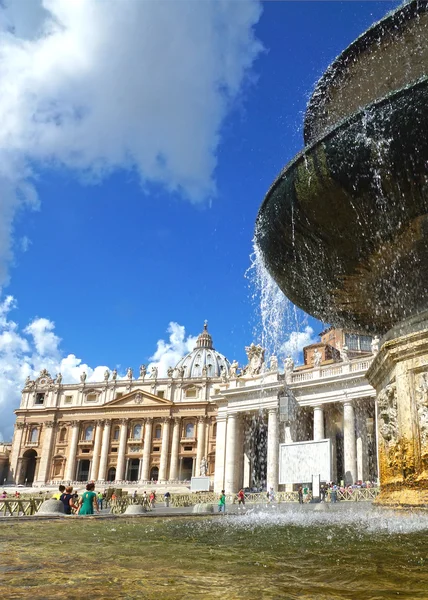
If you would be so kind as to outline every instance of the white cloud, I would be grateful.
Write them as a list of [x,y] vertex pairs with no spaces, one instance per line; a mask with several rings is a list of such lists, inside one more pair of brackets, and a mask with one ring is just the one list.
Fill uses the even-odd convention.
[[286,356],[291,355],[296,363],[299,362],[301,353],[304,347],[311,344],[315,343],[318,341],[316,336],[314,336],[314,331],[311,326],[306,326],[303,331],[294,331],[289,334],[287,340],[283,344],[281,348],[281,353]]
[[168,2],[148,2],[129,0],[110,0],[108,6],[101,0],[33,0],[29,2],[5,0],[0,5],[0,187],[0,283],[7,279],[7,263],[11,257],[11,237],[14,215],[25,203],[37,208],[38,198],[33,183],[39,166],[65,166],[91,181],[117,169],[136,170],[142,182],[155,182],[195,202],[204,201],[215,193],[214,173],[222,123],[241,91],[261,46],[254,36],[254,27],[262,12],[258,0],[216,0]]
[[[41,369],[46,368],[54,378],[61,371],[64,383],[79,383],[81,373],[86,372],[88,381],[102,381],[107,366],[90,367],[74,354],[63,356],[60,347],[61,339],[54,332],[54,323],[45,318],[36,318],[28,326],[21,330],[10,317],[10,312],[17,307],[13,296],[7,296],[0,304],[0,439],[11,439],[15,420],[13,411],[18,408],[25,379],[29,376],[33,379],[37,377]],[[158,365],[160,375],[165,375],[168,366],[175,366],[179,359],[196,346],[196,337],[186,336],[184,327],[172,321],[167,329],[170,334],[169,342],[158,340],[156,352],[149,360],[153,361],[149,366]],[[126,377],[123,372],[119,377]]]
[[175,322],[170,322],[167,330],[170,335],[168,343],[162,339],[157,341],[157,351],[148,359],[151,361],[148,367],[148,372],[154,366],[158,367],[159,376],[166,376],[168,367],[174,367],[183,356],[195,348],[197,337],[193,336],[186,336],[185,331],[185,327]]

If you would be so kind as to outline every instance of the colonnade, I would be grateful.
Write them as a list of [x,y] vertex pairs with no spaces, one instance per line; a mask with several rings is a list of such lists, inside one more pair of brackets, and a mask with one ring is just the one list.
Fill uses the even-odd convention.
[[[116,475],[116,481],[126,480],[127,458],[136,458],[140,459],[139,480],[149,480],[152,463],[153,429],[153,417],[138,420],[143,422],[143,437],[142,454],[129,455],[128,448],[128,442],[137,442],[142,440],[134,440],[128,436],[129,425],[136,420],[123,418],[114,422],[120,426],[117,450]],[[177,480],[181,474],[180,452],[181,430],[182,421],[180,417],[169,417],[162,418],[162,435],[160,441],[160,461],[155,463],[159,468],[159,480]],[[101,481],[106,480],[111,450],[111,437],[112,419],[107,419],[96,420],[93,435],[91,442],[94,451],[84,458],[90,461],[89,479]],[[69,444],[64,476],[64,480],[77,480],[79,445],[82,424],[88,426],[87,422],[75,420],[70,423],[68,433]],[[51,478],[52,456],[53,443],[57,424],[53,423],[42,424],[45,429],[37,473],[37,481],[43,483]],[[196,456],[190,455],[193,459],[193,474],[199,474],[202,459],[205,455],[207,418],[202,416],[197,418]],[[58,427],[62,428],[65,424],[59,422]]]
[[[343,459],[344,481],[345,485],[353,484],[357,481],[366,481],[369,476],[369,464],[368,443],[367,420],[367,412],[364,403],[360,403],[350,400],[346,400],[343,404]],[[327,437],[332,440],[333,468],[332,478],[336,479],[335,467],[336,459],[335,434],[331,427],[327,427],[327,434],[325,431],[325,411],[323,405],[313,407],[313,437],[314,441],[319,441]]]
[[[236,412],[225,415],[220,413],[217,417],[217,425],[216,448],[215,471],[214,490],[218,492],[224,489],[227,494],[236,492],[242,484],[244,473],[244,458],[243,454],[244,434],[243,413]],[[268,490],[271,486],[275,491],[278,487],[279,455],[279,420],[278,407],[267,409],[267,479],[266,483]]]

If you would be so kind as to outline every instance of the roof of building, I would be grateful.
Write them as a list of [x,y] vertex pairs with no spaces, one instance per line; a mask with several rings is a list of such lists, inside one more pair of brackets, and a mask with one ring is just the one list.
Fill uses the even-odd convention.
[[195,348],[178,362],[175,368],[178,371],[184,367],[184,378],[200,378],[204,376],[206,368],[206,377],[220,377],[224,368],[229,374],[230,363],[226,357],[214,349],[212,338],[208,331],[208,326],[207,321],[205,321],[203,330],[197,339]]

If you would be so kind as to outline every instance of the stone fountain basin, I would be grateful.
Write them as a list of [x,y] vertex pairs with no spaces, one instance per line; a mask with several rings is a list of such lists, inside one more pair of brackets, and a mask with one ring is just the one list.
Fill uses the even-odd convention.
[[287,297],[303,310],[324,321],[360,330],[383,333],[396,323],[428,308],[428,109],[428,77],[372,104],[341,123],[298,155],[280,174],[271,187],[259,211],[256,226],[256,241],[263,253],[267,268]]
[[326,133],[328,129],[367,105],[428,75],[428,3],[414,0],[398,8],[373,25],[344,50],[326,71],[317,84],[308,105],[305,118],[304,133],[306,145]]

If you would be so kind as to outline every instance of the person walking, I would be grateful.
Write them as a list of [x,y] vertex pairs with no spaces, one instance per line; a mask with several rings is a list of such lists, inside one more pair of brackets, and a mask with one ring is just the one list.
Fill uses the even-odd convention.
[[218,502],[218,512],[226,513],[225,512],[225,507],[226,501],[225,490],[222,490]]
[[166,507],[168,508],[169,506],[171,495],[169,492],[170,491],[166,491],[164,495],[165,508]]
[[79,506],[78,515],[90,515],[94,514],[94,509],[98,514],[100,511],[98,505],[97,499],[97,495],[94,490],[95,485],[93,482],[86,485],[86,491],[82,495],[79,502]]
[[302,486],[299,486],[298,491],[298,496],[299,504],[303,504],[303,490]]
[[97,493],[97,498],[99,509],[102,510],[103,508],[103,504],[104,496],[102,492],[101,491]]
[[242,508],[241,507],[245,508],[245,494],[243,489],[241,488],[237,495],[238,501],[238,509]]
[[155,508],[156,496],[156,492],[154,491],[153,490],[150,494],[150,505],[152,509]]

